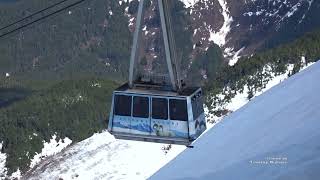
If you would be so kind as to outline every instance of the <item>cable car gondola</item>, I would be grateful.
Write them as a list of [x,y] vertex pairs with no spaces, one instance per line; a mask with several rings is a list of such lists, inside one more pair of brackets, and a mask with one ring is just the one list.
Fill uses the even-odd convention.
[[150,142],[167,143],[174,144],[189,145],[203,133],[206,129],[206,124],[203,106],[203,95],[200,87],[186,87],[182,85],[179,75],[176,60],[174,41],[172,34],[168,4],[168,0],[158,0],[158,2],[166,59],[170,80],[170,86],[155,83],[152,81],[141,80],[149,78],[134,77],[134,68],[138,57],[138,45],[141,37],[141,27],[143,16],[144,0],[140,0],[131,56],[129,74],[129,82],[116,89],[113,93],[112,103],[109,120],[108,131],[118,139],[134,140]]

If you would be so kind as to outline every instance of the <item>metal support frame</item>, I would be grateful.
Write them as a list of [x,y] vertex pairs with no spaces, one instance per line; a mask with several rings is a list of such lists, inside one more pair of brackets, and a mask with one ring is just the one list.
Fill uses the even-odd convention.
[[172,66],[171,53],[169,44],[167,24],[167,20],[165,14],[166,13],[164,10],[163,0],[158,0],[159,11],[160,13],[161,25],[163,36],[164,43],[165,49],[166,58],[169,74],[172,86],[172,89],[175,91],[177,91],[176,80],[174,73],[173,67]]
[[[173,91],[177,91],[181,90],[181,82],[179,74],[179,67],[177,67],[177,61],[175,49],[175,45],[173,37],[173,34],[171,26],[170,13],[169,5],[167,0],[158,0],[158,4],[160,16],[162,32],[165,49],[165,54],[168,71],[172,88]],[[138,12],[137,16],[136,27],[134,34],[133,44],[131,52],[130,62],[129,77],[129,87],[132,88],[134,87],[134,68],[138,58],[139,58],[139,50],[138,48],[141,37],[141,27],[144,15],[144,0],[140,0]]]
[[169,49],[171,54],[171,63],[170,63],[173,67],[172,66],[174,77],[174,79],[176,83],[177,91],[182,90],[182,84],[180,74],[180,68],[177,57],[176,50],[175,38],[174,37],[171,19],[170,5],[169,4],[171,0],[161,0],[163,1],[163,7],[165,18],[166,27],[168,36]]
[[140,41],[141,37],[141,26],[144,14],[143,12],[144,8],[144,0],[140,0],[138,12],[136,23],[136,28],[134,34],[133,44],[131,52],[130,62],[129,75],[129,87],[132,88],[133,86],[134,68],[136,62],[138,57],[139,57],[138,48],[138,42]]

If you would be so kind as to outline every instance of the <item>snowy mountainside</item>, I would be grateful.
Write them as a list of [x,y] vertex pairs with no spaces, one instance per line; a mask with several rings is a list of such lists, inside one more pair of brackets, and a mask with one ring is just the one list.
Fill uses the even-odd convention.
[[320,74],[320,63],[318,62],[309,68],[291,77],[250,102],[231,115],[224,119],[224,121],[213,127],[196,142],[194,144],[196,148],[186,150],[152,176],[150,179],[251,179],[317,179],[320,175],[318,169],[320,164],[319,151],[319,142],[320,134],[319,130],[320,124],[319,118],[320,118],[319,104],[320,98],[319,92],[320,86],[317,82]]
[[[102,132],[104,133],[97,134],[79,143],[73,145],[64,150],[60,153],[46,158],[22,176],[22,179],[46,179],[50,177],[68,179],[85,179],[89,178],[106,179],[146,179],[152,174],[175,157],[186,148],[183,146],[169,145],[139,142],[116,140],[107,132]],[[230,102],[226,102],[221,99],[218,108],[223,108],[227,109],[231,112],[236,110],[249,102],[248,97],[248,91],[238,92],[236,96]],[[263,89],[255,94],[256,97],[263,92],[287,78],[292,69],[289,67],[286,73],[272,77],[271,78]],[[206,108],[206,113],[209,127],[207,131],[222,120],[223,116],[217,117]]]

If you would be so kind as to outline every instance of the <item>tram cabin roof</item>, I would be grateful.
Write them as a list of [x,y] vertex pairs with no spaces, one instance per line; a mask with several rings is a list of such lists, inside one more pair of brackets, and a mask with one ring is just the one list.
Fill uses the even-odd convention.
[[117,88],[114,92],[119,93],[141,94],[149,95],[168,96],[183,97],[187,97],[192,95],[196,93],[200,88],[198,87],[189,87],[185,88],[180,92],[179,93],[171,91],[165,90],[160,90],[162,89],[156,86],[137,86],[133,88],[130,88],[128,84],[128,83],[125,84]]

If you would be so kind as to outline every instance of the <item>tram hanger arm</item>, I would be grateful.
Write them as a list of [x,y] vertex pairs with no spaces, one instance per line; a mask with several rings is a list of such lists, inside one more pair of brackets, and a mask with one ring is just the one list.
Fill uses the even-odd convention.
[[[181,91],[181,81],[180,77],[179,68],[177,65],[177,59],[174,39],[173,35],[172,26],[170,15],[170,8],[168,0],[158,0],[159,11],[160,15],[161,22],[162,34],[164,42],[165,50],[165,54],[171,86],[173,91]],[[138,46],[140,43],[142,34],[141,32],[141,28],[144,15],[144,0],[140,0],[137,17],[136,26],[134,34],[133,44],[131,52],[130,62],[129,75],[129,85],[132,89],[134,86],[134,68],[137,64],[137,60],[139,57],[139,51]]]

